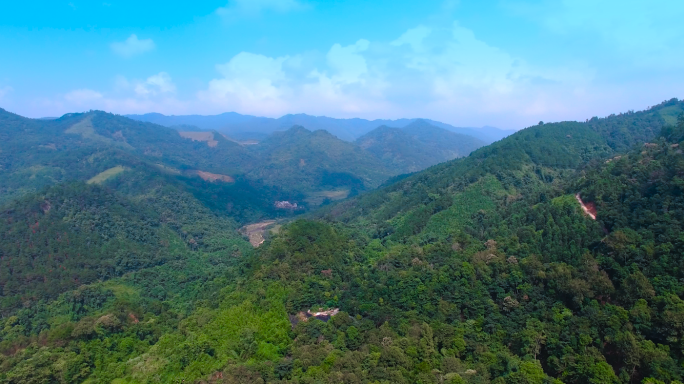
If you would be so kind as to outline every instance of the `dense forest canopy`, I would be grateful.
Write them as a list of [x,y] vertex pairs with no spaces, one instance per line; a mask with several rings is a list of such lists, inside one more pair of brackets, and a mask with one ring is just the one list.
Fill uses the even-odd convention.
[[[191,160],[172,150],[150,161],[143,128],[119,129],[126,141],[105,148],[116,161],[88,174],[91,178],[119,163],[126,167],[114,176],[57,184],[4,204],[0,212],[0,311],[0,381],[8,383],[150,383],[163,382],[242,383],[681,383],[684,379],[684,236],[684,117],[684,103],[674,99],[647,110],[576,122],[544,124],[530,127],[471,154],[392,181],[386,185],[290,221],[255,249],[236,230],[243,223],[286,214],[264,203],[286,192],[242,178],[222,185],[184,173],[181,164],[219,165],[221,157]],[[295,130],[269,146],[278,149],[279,143],[301,136],[312,142],[331,140],[325,133]],[[85,154],[100,143],[68,136],[54,146],[78,144]],[[109,138],[118,132],[115,120],[88,134]],[[42,135],[42,128],[22,119],[18,129]],[[0,152],[31,164],[39,157],[10,152]],[[240,205],[230,203],[251,196],[250,187],[263,193]],[[330,172],[327,180],[356,181]],[[282,160],[287,154],[280,149],[268,152]],[[339,156],[358,150],[338,147]],[[3,156],[3,167],[10,167],[14,159]],[[169,149],[177,139],[169,133]],[[208,149],[205,142],[189,142]]]

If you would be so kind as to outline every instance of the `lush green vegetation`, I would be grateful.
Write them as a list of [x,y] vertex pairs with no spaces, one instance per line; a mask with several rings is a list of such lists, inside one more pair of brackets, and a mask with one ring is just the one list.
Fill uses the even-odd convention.
[[[185,176],[190,179],[200,171],[241,180],[243,184],[254,186],[248,192],[261,200],[273,198],[296,201],[305,209],[308,202],[316,205],[330,200],[317,198],[333,191],[346,190],[351,197],[362,191],[375,188],[392,176],[408,171],[415,171],[454,157],[463,147],[479,141],[470,137],[415,123],[406,128],[413,132],[404,139],[428,147],[421,140],[428,142],[430,147],[442,145],[440,157],[420,162],[408,168],[400,164],[384,164],[367,151],[353,144],[341,140],[324,131],[311,132],[301,127],[295,127],[283,132],[276,132],[257,145],[242,145],[216,133],[212,134],[215,141],[211,146],[206,142],[182,138],[176,130],[98,111],[79,114],[69,114],[55,120],[35,120],[25,118],[0,110],[0,193],[0,204],[57,183],[78,180],[98,182],[116,174],[122,168],[143,162],[157,165],[165,172]],[[451,141],[435,136],[434,129],[449,137]]]
[[248,173],[251,178],[261,180],[269,184],[288,186],[301,186],[301,190],[309,191],[345,187],[353,189],[356,193],[361,190],[375,188],[392,175],[401,172],[389,169],[371,155],[352,143],[345,142],[322,130],[312,132],[300,126],[295,126],[284,132],[276,132],[257,145],[247,146],[263,162]]
[[427,168],[433,165],[459,157],[466,156],[476,149],[486,145],[482,141],[466,135],[458,134],[433,126],[422,120],[418,120],[402,128],[393,128],[385,126],[381,126],[357,139],[356,143],[382,161],[388,169],[397,169],[402,173],[416,172]]
[[[684,223],[684,119],[669,127],[666,118],[683,104],[674,100],[648,110],[578,123],[545,124],[527,129],[470,155],[397,180],[392,184],[329,207],[303,220],[292,221],[256,250],[237,235],[231,213],[251,221],[250,213],[269,214],[256,197],[239,209],[229,205],[241,191],[264,187],[247,181],[238,190],[224,189],[231,185],[206,182],[144,161],[120,163],[125,169],[98,184],[72,183],[49,188],[5,206],[2,212],[2,261],[13,265],[0,276],[4,312],[0,328],[0,381],[9,383],[70,382],[154,383],[159,382],[259,383],[680,383],[684,378],[684,272],[681,228]],[[305,317],[304,312],[339,307],[341,311],[327,321]],[[65,268],[50,273],[51,263],[31,261],[64,252],[70,256],[54,260]],[[596,221],[584,213],[576,196],[597,209]],[[119,271],[110,250],[127,250],[121,259],[127,268]],[[52,285],[32,277],[48,274]],[[340,175],[329,174],[330,179],[349,180]],[[92,271],[114,271],[101,277]]]

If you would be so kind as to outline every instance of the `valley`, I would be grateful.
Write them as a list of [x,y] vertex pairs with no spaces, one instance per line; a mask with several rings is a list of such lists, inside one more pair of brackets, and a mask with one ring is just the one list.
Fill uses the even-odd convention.
[[181,131],[102,112],[71,114],[52,120],[31,120],[0,110],[0,265],[0,378],[3,382],[124,383],[185,382],[305,383],[309,382],[392,383],[563,383],[678,382],[683,378],[680,318],[684,312],[681,230],[684,220],[682,192],[684,121],[671,118],[684,112],[684,102],[673,99],[645,110],[585,121],[537,124],[490,144],[416,120],[400,128],[380,126],[350,143],[327,132],[294,125],[245,146],[215,131]]
[[543,0],[463,1],[321,1],[297,0],[134,1],[3,1],[0,23],[0,384],[684,384],[684,59],[684,1],[553,1]]

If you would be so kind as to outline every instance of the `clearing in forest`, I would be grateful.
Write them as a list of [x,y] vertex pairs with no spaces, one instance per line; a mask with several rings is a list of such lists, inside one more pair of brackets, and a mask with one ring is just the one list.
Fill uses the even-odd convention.
[[314,192],[310,193],[306,199],[305,199],[310,205],[315,206],[321,205],[326,200],[332,201],[341,200],[347,198],[350,192],[350,189],[344,188],[328,190]]
[[235,182],[235,179],[232,177],[227,175],[217,174],[212,173],[198,170],[194,171],[191,171],[191,173],[195,174],[202,178],[203,180],[211,182],[220,181],[226,182],[229,183]]
[[265,241],[264,234],[267,229],[276,223],[275,219],[264,221],[247,225],[241,228],[240,232],[248,237],[250,242],[254,247],[258,247],[260,245]]
[[102,183],[112,177],[122,173],[125,169],[123,166],[119,165],[106,170],[93,177],[87,181],[87,184],[98,184]]
[[184,131],[180,131],[179,133],[181,137],[190,139],[194,141],[200,141],[207,142],[208,147],[216,147],[219,141],[214,140],[214,132],[206,132]]
[[585,214],[587,214],[591,219],[596,220],[597,211],[594,203],[590,202],[585,203],[581,198],[580,194],[578,192],[575,196]]
[[[118,141],[101,135],[97,133],[92,123],[92,115],[84,117],[80,122],[74,124],[63,132],[70,134],[80,135],[82,138],[101,143],[111,145],[121,146],[130,149],[134,148],[124,141]],[[124,139],[120,132],[117,132],[119,138]]]

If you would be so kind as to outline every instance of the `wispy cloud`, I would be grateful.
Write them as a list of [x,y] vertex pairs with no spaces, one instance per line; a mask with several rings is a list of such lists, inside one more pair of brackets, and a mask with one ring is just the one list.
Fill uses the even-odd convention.
[[433,29],[421,25],[419,26],[408,30],[404,33],[397,39],[391,42],[390,45],[395,46],[401,46],[407,43],[414,51],[418,51],[421,49],[424,39],[428,37],[431,33]]
[[684,29],[679,26],[684,15],[684,3],[667,0],[654,0],[646,2],[639,0],[565,0],[554,2],[532,2],[513,0],[502,3],[513,13],[524,16],[536,22],[551,32],[560,36],[572,37],[587,34],[604,43],[605,47],[639,64],[651,66],[684,66],[684,55],[681,50],[684,39]]
[[0,101],[4,99],[9,93],[13,91],[13,88],[9,86],[3,86],[5,87],[0,87]]
[[64,95],[64,99],[71,103],[78,105],[82,105],[94,102],[103,98],[102,94],[96,91],[89,89],[78,89],[70,92]]
[[486,41],[473,31],[456,22],[415,25],[385,42],[362,39],[352,42],[331,44],[324,53],[292,52],[288,55],[272,56],[246,51],[234,55],[226,62],[215,65],[217,75],[189,96],[183,97],[167,72],[160,72],[143,79],[116,78],[111,93],[83,89],[70,92],[61,99],[65,106],[101,108],[122,113],[133,113],[154,111],[170,113],[216,113],[228,111],[270,116],[299,112],[337,117],[389,117],[424,116],[456,124],[475,125],[485,122],[506,127],[519,127],[538,121],[585,118],[594,115],[598,103],[620,92],[595,83],[595,70],[585,64],[565,63],[556,64],[537,60],[532,56],[524,57]]
[[198,103],[191,101],[179,101],[176,97],[176,86],[167,72],[160,72],[142,80],[134,79],[130,80],[120,74],[113,79],[113,89],[109,92],[90,89],[86,88],[73,90],[58,98],[43,100],[42,105],[44,110],[55,111],[51,114],[56,114],[85,109],[98,109],[118,113],[142,113],[152,111],[158,111],[162,113],[181,113],[191,111],[190,107],[197,107]]
[[176,87],[168,73],[164,72],[148,77],[144,82],[139,82],[135,85],[134,90],[137,95],[145,97],[153,96],[175,92]]
[[114,42],[110,44],[110,46],[113,52],[123,57],[127,58],[135,55],[144,53],[149,51],[155,48],[155,45],[152,39],[138,39],[137,34],[131,34],[125,41],[121,42]]
[[255,16],[265,11],[285,12],[305,9],[308,5],[298,0],[232,0],[225,6],[217,9],[216,13],[223,17],[242,16]]

